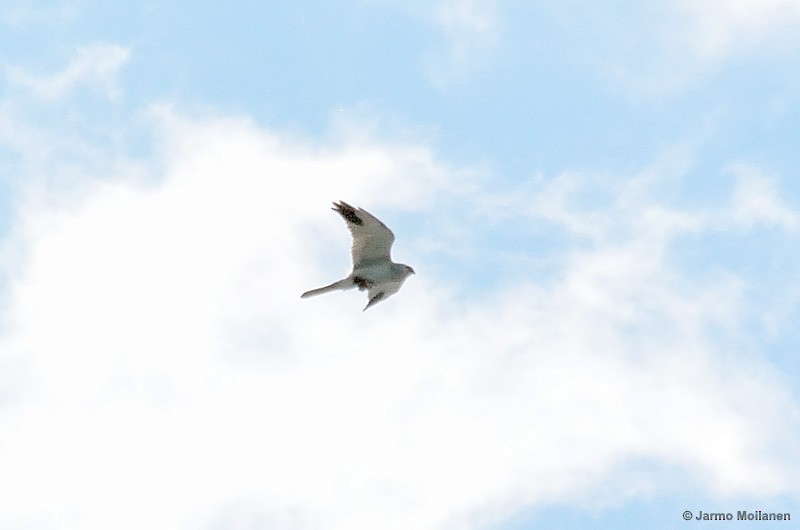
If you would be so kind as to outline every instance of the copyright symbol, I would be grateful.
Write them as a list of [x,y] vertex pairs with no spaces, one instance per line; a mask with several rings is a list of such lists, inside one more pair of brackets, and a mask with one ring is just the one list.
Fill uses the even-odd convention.
[[687,510],[683,512],[683,516],[684,520],[690,520],[692,517],[692,512],[688,510]]

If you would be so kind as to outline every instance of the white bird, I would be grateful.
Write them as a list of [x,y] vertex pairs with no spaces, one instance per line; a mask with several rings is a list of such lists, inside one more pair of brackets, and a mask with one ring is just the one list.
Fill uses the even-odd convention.
[[336,290],[346,290],[357,286],[361,290],[368,290],[368,302],[363,311],[398,292],[407,277],[415,272],[410,266],[393,262],[390,256],[391,247],[395,238],[391,230],[378,219],[361,208],[357,209],[340,200],[332,209],[341,215],[345,220],[353,238],[352,254],[353,270],[349,276],[332,284],[302,293],[301,299],[322,294]]

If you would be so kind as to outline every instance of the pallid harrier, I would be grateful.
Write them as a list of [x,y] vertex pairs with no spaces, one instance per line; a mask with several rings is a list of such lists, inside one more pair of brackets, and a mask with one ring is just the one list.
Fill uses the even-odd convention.
[[336,290],[346,290],[357,286],[361,290],[368,290],[368,302],[363,311],[398,292],[406,278],[415,272],[410,266],[391,262],[390,251],[395,238],[393,232],[379,220],[361,208],[357,209],[340,200],[332,209],[343,217],[353,237],[352,253],[353,271],[348,277],[327,286],[305,292],[300,296],[304,298],[314,296]]

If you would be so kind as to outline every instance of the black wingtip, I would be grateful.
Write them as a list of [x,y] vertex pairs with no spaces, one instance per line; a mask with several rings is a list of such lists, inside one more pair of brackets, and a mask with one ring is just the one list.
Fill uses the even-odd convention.
[[368,303],[364,309],[363,308],[362,312],[365,311],[377,303],[384,298],[385,294],[385,291],[381,291],[378,293],[370,299],[369,299]]
[[340,200],[338,203],[333,203],[335,207],[331,209],[338,213],[347,221],[357,225],[363,225],[363,220],[358,216],[354,207],[350,205],[345,202]]

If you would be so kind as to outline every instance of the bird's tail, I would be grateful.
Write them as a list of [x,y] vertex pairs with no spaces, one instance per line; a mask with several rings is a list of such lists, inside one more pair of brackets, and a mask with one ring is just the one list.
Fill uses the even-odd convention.
[[300,298],[305,298],[320,295],[329,292],[337,290],[344,290],[353,287],[354,285],[352,280],[348,278],[345,278],[329,285],[308,291],[302,294]]

